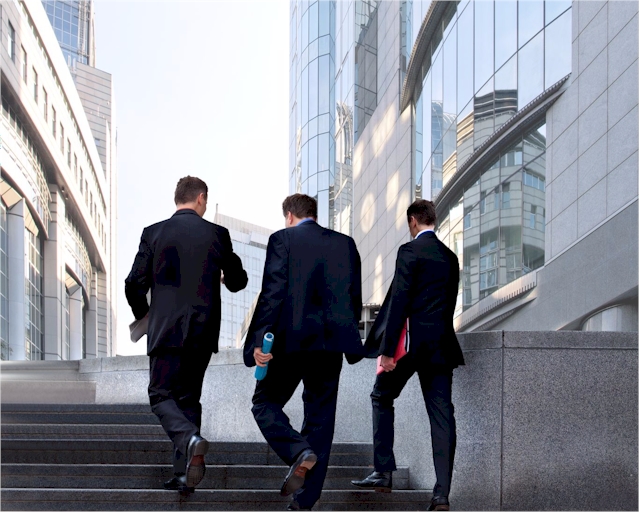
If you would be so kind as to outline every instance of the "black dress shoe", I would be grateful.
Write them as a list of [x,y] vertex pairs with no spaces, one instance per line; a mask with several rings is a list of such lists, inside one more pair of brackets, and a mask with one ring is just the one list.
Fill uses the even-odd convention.
[[287,507],[288,512],[289,511],[311,511],[311,508],[302,508],[296,501],[292,501]]
[[280,492],[282,496],[287,496],[295,492],[303,486],[307,471],[313,468],[317,461],[317,455],[310,449],[305,449],[298,457],[295,463],[291,466],[287,475],[284,481]]
[[188,488],[193,488],[202,481],[206,470],[204,458],[208,451],[209,446],[209,442],[200,436],[198,435],[193,435],[190,440],[187,449],[187,453],[186,478],[185,483]]
[[388,493],[392,491],[392,471],[382,472],[375,471],[363,480],[352,480],[351,483],[355,486],[366,489],[373,489],[378,492],[383,492]]
[[164,489],[169,490],[175,490],[175,491],[191,493],[195,490],[193,487],[188,487],[186,484],[186,479],[185,475],[175,476],[169,480],[164,483]]
[[434,496],[431,501],[429,508],[428,506],[428,511],[449,511],[450,509],[448,497],[444,496]]

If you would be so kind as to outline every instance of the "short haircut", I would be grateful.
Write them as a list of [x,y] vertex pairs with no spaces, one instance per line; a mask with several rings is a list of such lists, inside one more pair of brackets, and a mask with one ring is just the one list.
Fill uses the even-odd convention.
[[433,202],[423,199],[419,199],[412,203],[407,210],[407,221],[410,222],[410,218],[414,217],[419,224],[424,225],[435,225],[437,220],[435,206]]
[[282,204],[283,216],[286,216],[289,211],[296,217],[300,219],[310,217],[316,219],[317,217],[317,203],[316,199],[304,194],[297,193],[286,197]]
[[176,187],[174,199],[176,205],[190,203],[195,201],[200,193],[204,193],[206,199],[208,195],[208,187],[204,181],[196,177],[186,176],[179,180]]

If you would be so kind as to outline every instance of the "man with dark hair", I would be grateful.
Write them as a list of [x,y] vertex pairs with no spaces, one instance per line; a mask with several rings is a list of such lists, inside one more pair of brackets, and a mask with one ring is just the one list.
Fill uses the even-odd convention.
[[[244,349],[244,362],[248,366],[269,364],[267,376],[257,383],[253,399],[253,415],[269,445],[290,468],[281,489],[282,496],[294,495],[288,510],[310,510],[320,496],[326,474],[334,431],[338,386],[344,352],[349,362],[363,351],[358,325],[361,313],[361,267],[359,254],[352,238],[317,225],[317,200],[306,195],[295,194],[284,199],[283,208],[286,228],[271,235],[268,244],[261,293],[248,331]],[[283,409],[302,380],[303,384],[304,420],[300,433],[292,427]],[[273,350],[266,354],[262,352],[263,337],[268,331],[274,334]]]
[[[136,320],[148,316],[147,353],[150,358],[150,374],[149,395],[151,407],[174,445],[174,478],[165,483],[165,489],[191,491],[202,479],[205,472],[204,456],[208,450],[208,442],[200,436],[202,408],[200,402],[203,379],[212,353],[217,353],[221,311],[220,294],[221,272],[224,271],[224,283],[231,292],[241,291],[247,285],[247,275],[238,256],[234,253],[228,230],[203,219],[207,204],[207,186],[201,179],[188,176],[178,182],[175,193],[176,211],[171,218],[145,228],[131,272],[125,281],[125,293]],[[151,288],[151,305],[148,304],[146,294]]]
[[[383,372],[378,375],[371,395],[373,410],[374,472],[364,479],[352,482],[355,486],[380,491],[392,491],[392,471],[397,470],[393,453],[394,433],[394,401],[400,394],[410,377],[417,371],[430,421],[433,456],[436,474],[436,482],[429,510],[449,511],[449,497],[456,443],[454,408],[451,398],[453,369],[465,362],[453,328],[453,318],[458,290],[459,274],[459,263],[456,255],[435,236],[436,213],[433,202],[418,199],[407,210],[409,229],[414,240],[399,247],[393,282],[366,343],[367,347],[378,345]],[[396,362],[394,356],[401,333],[408,318],[410,338],[408,353]]]

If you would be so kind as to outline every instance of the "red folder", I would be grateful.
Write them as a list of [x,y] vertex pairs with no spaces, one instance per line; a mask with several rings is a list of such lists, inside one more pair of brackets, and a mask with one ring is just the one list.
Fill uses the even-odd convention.
[[[409,346],[409,320],[407,319],[401,331],[397,346],[394,355],[393,360],[396,364],[401,358],[407,354]],[[379,355],[377,361],[377,365],[376,374],[378,375],[385,372],[381,364],[381,359],[382,355]]]

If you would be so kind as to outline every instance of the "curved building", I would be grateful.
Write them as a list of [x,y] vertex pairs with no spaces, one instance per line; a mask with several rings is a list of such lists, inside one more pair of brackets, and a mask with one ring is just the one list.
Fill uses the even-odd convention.
[[302,191],[318,198],[321,223],[353,235],[361,252],[364,301],[374,306],[380,304],[392,279],[397,248],[409,239],[405,211],[414,198],[433,199],[439,215],[438,236],[459,256],[461,277],[455,324],[459,331],[496,329],[519,330],[637,330],[638,290],[637,198],[638,194],[638,4],[632,1],[571,2],[566,0],[398,1],[349,0],[343,2],[298,0],[291,3],[290,192]]
[[[0,11],[2,104],[0,154],[0,283],[2,360],[75,359],[115,355],[115,156],[115,139],[113,94],[110,75],[80,63],[70,69],[42,2],[3,2]],[[62,24],[67,25],[62,1],[52,5],[54,14],[59,8]]]

